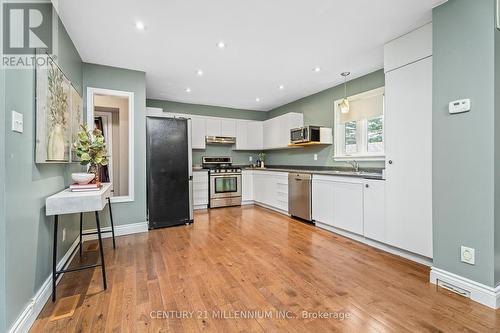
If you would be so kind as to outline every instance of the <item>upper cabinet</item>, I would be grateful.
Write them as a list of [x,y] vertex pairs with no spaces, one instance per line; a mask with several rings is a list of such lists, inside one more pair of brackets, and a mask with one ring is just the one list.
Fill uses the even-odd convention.
[[236,120],[232,119],[223,119],[219,122],[221,122],[221,132],[220,136],[227,137],[235,137],[236,135]]
[[236,150],[263,150],[263,122],[259,121],[237,120],[236,123]]
[[386,73],[393,70],[414,62],[428,57],[432,55],[432,22],[419,28],[388,43],[384,47],[384,70]]
[[205,121],[206,121],[206,136],[213,136],[232,137],[236,137],[236,122],[234,119],[212,118],[207,117]]
[[216,118],[206,118],[205,122],[206,124],[206,136],[221,136],[221,120]]
[[264,121],[263,126],[263,149],[276,149],[287,148],[290,141],[290,130],[294,128],[302,127],[304,125],[302,113],[296,113],[292,112]]
[[226,118],[212,117],[165,112],[160,108],[148,108],[148,115],[159,115],[171,117],[179,117],[190,118],[192,121],[192,149],[206,149],[206,136],[236,137],[236,143],[233,149],[238,150],[244,150],[259,151],[269,149],[282,149],[287,148],[290,141],[290,129],[304,126],[302,113],[289,113],[264,121],[243,120]]
[[193,116],[191,117],[192,121],[192,148],[195,149],[205,149],[206,147],[206,142],[205,138],[206,134],[206,119],[202,117]]

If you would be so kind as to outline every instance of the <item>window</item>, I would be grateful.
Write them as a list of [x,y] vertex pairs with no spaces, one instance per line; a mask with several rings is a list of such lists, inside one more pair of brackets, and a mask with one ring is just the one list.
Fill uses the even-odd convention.
[[349,112],[345,113],[340,112],[339,104],[341,100],[335,101],[335,159],[339,160],[360,159],[383,160],[385,156],[384,139],[384,89],[383,87],[357,95],[348,97],[350,105]]

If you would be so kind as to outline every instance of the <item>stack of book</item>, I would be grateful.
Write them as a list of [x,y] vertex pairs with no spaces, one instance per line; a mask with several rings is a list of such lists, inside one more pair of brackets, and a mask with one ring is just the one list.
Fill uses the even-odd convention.
[[98,191],[101,189],[102,185],[100,182],[92,182],[94,183],[84,184],[77,184],[77,183],[70,185],[70,190],[73,192],[81,192],[94,191]]

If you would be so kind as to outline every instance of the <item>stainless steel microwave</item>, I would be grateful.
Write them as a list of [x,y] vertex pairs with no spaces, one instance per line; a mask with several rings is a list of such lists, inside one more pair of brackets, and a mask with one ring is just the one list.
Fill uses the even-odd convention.
[[305,126],[307,127],[295,128],[290,130],[290,142],[294,144],[296,143],[315,142],[319,142],[320,140],[320,126]]

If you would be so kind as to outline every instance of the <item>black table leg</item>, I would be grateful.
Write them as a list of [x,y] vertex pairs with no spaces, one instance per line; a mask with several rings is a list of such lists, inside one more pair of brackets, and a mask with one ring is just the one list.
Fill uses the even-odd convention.
[[80,213],[80,226],[79,243],[79,251],[80,259],[82,256],[82,248],[83,246],[82,241],[83,223],[83,213]]
[[103,283],[103,287],[105,291],[107,288],[106,278],[104,257],[102,240],[101,233],[101,229],[100,224],[99,215],[97,211],[95,211],[96,223],[98,238],[100,255],[101,259],[101,264]]
[[53,254],[52,276],[52,302],[55,302],[56,298],[56,292],[57,270],[57,243],[58,221],[58,215],[54,215],[54,223]]
[[110,197],[106,198],[108,199],[109,210],[111,226],[112,235],[113,243],[113,248],[116,249],[115,239],[114,226],[112,211]]

